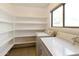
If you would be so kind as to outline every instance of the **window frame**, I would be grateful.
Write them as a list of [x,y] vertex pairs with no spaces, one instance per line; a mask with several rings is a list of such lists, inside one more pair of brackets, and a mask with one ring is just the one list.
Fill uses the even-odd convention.
[[[57,6],[51,11],[50,10],[51,16],[51,27],[61,27],[59,28],[65,27],[65,20],[64,22],[65,18],[65,3],[62,3]],[[63,12],[62,10],[63,14],[62,17],[63,15],[62,21],[62,25],[63,23],[62,27],[58,26],[53,26],[53,12],[60,7],[63,6]]]

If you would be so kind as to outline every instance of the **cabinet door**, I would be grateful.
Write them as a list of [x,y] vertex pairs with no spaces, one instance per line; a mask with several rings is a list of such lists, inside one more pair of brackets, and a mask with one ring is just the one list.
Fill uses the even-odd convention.
[[44,44],[38,36],[36,45],[37,51],[37,56],[51,56],[50,52],[48,50]]
[[40,39],[41,38],[37,37],[36,42],[36,52],[37,56],[40,56],[42,53],[42,49],[39,47],[41,47],[40,44]]
[[40,44],[41,43],[42,55],[43,56],[52,56],[52,55],[47,48],[41,40]]

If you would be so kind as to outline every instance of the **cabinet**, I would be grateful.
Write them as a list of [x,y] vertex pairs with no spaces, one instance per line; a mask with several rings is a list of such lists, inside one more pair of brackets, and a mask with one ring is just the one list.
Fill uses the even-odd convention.
[[37,52],[37,56],[52,56],[52,55],[44,44],[39,37],[37,37],[37,41],[36,46],[37,50],[36,48]]

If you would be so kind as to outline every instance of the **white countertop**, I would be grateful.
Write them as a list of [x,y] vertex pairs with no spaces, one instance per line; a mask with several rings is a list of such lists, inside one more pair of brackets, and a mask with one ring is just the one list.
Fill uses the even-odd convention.
[[49,36],[47,33],[43,32],[36,32],[36,36],[39,36],[37,37],[42,36]]
[[64,56],[76,54],[79,54],[79,46],[75,45],[72,44],[67,41],[63,40],[65,39],[60,39],[56,37],[44,37],[40,39],[42,40],[42,41],[48,49],[52,55],[57,56]]

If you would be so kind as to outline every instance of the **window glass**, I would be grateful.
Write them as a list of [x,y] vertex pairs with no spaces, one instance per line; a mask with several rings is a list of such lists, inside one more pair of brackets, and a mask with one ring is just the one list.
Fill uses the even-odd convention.
[[56,8],[51,11],[51,26],[56,27],[63,27],[63,21],[64,17],[63,19],[64,14],[63,16],[63,10],[64,12],[63,7],[65,5],[61,4],[60,5],[56,7]]
[[53,26],[58,26],[62,27],[63,25],[63,6],[60,6],[60,7],[56,9],[53,13]]
[[65,26],[68,27],[66,26],[71,27],[79,27],[79,14],[78,11],[79,13],[79,8],[78,7],[79,3],[77,4],[78,3],[74,4],[72,3],[68,3],[66,4],[65,5]]

